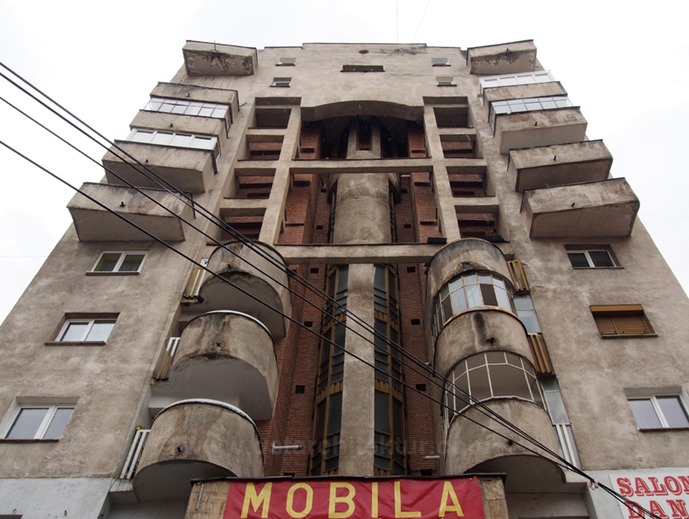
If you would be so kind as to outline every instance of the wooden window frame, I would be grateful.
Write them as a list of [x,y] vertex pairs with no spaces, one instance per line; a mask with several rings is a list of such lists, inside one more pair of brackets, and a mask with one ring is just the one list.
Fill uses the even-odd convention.
[[595,323],[602,338],[656,337],[657,335],[646,315],[641,304],[623,304],[621,305],[591,305],[590,310]]

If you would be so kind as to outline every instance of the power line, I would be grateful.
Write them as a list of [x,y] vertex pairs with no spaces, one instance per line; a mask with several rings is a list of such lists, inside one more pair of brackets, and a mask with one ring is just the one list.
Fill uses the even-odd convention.
[[[43,170],[47,173],[69,186],[71,188],[85,196],[93,201],[111,213],[129,223],[151,237],[153,239],[162,243],[167,247],[184,256],[186,259],[200,267],[201,267],[208,272],[216,277],[220,277],[224,282],[228,282],[228,280],[224,279],[208,269],[202,266],[197,262],[191,258],[179,252],[175,249],[165,242],[159,239],[138,226],[134,224],[127,219],[115,212],[104,206],[91,197],[84,193],[80,190],[65,181],[59,177],[53,174],[27,157],[21,154],[12,148],[7,145],[3,142],[1,142],[4,146],[18,154],[30,162]],[[531,443],[533,443],[539,447],[544,449],[556,458],[560,460],[560,462],[555,462],[559,465],[565,468],[570,468],[576,472],[580,472],[583,476],[588,478],[589,480],[594,481],[593,479],[575,467],[570,464],[570,463],[563,459],[558,455],[554,453],[541,445],[528,435],[524,436],[527,433],[518,433],[519,429],[508,421],[500,417],[500,418],[505,423],[501,423],[502,426],[507,428],[507,429],[517,433],[525,439]],[[401,380],[397,379],[391,375],[389,375],[386,371],[376,367],[376,366],[371,364],[363,359],[355,355],[343,348],[341,348],[343,352],[348,354],[352,356],[358,360],[371,367],[376,371],[379,371],[392,380],[396,380],[405,386],[423,395],[428,398],[432,401],[438,403],[442,407],[454,412],[455,411],[442,402],[435,399],[424,393],[422,393],[413,387]],[[271,307],[264,302],[256,298],[235,285],[231,283],[228,283],[233,286],[237,289],[243,292],[247,295],[270,308],[279,313],[284,317],[299,326],[307,330],[311,333],[313,333],[322,339],[326,342],[333,344],[337,347],[339,347],[338,345],[333,343],[332,341],[320,334],[304,326],[300,323],[289,316],[276,309]],[[498,432],[493,430],[486,426],[480,423],[475,421],[467,416],[464,416],[465,418],[482,427],[497,434],[502,437],[513,442],[514,443],[520,446],[526,450],[535,454],[542,457],[543,455],[526,446],[518,442],[516,442],[512,439]],[[475,404],[479,406],[484,406],[481,402],[476,401],[471,395],[466,394],[469,400],[473,400]],[[399,351],[404,351],[399,345],[395,345],[390,340],[390,344],[395,346],[401,350]],[[327,315],[325,311],[321,311],[324,316],[328,316],[332,318],[332,315],[328,314]],[[129,185],[139,192],[143,194],[139,188]],[[599,484],[600,487],[606,489],[606,491],[611,491],[604,486]],[[412,368],[408,364],[404,364],[404,366],[410,369]],[[450,382],[443,378],[443,379],[447,383],[454,386],[454,384],[449,383]],[[105,139],[104,137],[96,132],[101,138]],[[82,152],[86,156],[91,160],[94,160],[91,158]],[[77,118],[82,124],[86,124],[85,123]],[[62,139],[66,144],[72,145]],[[223,245],[216,241],[220,247]],[[355,317],[357,319],[361,319],[352,314],[350,314]],[[199,228],[193,227],[201,232]],[[337,305],[338,304],[336,301],[332,301]],[[367,341],[372,344],[374,344],[369,340]],[[1,76],[7,79],[5,75]],[[268,275],[264,272],[261,272],[265,275]],[[68,113],[74,117],[69,111]],[[273,281],[279,282],[277,279]],[[496,419],[494,416],[490,418]],[[290,292],[294,293],[291,289]],[[161,207],[164,207],[161,203]],[[565,464],[562,463],[564,460]],[[78,148],[72,146],[76,149]],[[442,378],[441,376],[437,378]],[[103,145],[99,143],[101,146]],[[198,205],[195,206],[199,207]]]

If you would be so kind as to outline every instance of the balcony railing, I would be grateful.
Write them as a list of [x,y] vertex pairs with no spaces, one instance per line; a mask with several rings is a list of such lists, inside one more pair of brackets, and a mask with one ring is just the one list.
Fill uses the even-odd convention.
[[165,350],[158,366],[153,376],[154,380],[167,380],[169,376],[170,370],[180,341],[180,337],[169,337]]
[[150,429],[137,428],[134,435],[128,454],[121,472],[119,479],[131,480],[135,473],[147,439],[151,431]]

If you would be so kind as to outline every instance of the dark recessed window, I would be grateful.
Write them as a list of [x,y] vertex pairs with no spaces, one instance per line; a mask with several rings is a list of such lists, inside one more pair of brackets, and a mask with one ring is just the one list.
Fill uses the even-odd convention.
[[296,385],[295,388],[295,393],[298,394],[304,394],[305,392],[305,385]]

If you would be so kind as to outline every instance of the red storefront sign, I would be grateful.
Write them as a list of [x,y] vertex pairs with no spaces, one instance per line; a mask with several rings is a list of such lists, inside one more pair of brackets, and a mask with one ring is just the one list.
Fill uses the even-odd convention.
[[484,513],[480,483],[475,477],[430,480],[408,479],[363,480],[301,480],[277,481],[261,480],[231,481],[223,519],[359,519],[363,518],[406,519],[458,518],[471,519],[484,519]]

